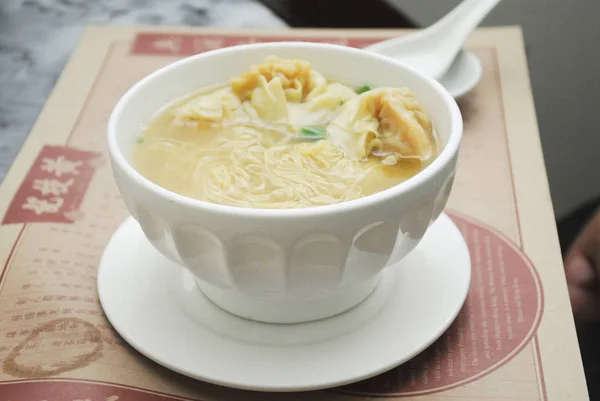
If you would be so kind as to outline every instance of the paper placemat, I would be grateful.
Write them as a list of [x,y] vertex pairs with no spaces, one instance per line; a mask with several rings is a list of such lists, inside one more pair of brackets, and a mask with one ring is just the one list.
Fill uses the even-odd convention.
[[310,40],[360,47],[403,32],[399,31],[337,30],[235,31],[146,27],[89,27],[0,189],[0,397],[12,401],[87,400],[91,401],[191,399],[196,400],[363,400],[377,398],[416,400],[587,400],[587,392],[568,297],[530,89],[522,36],[518,28],[480,29],[471,36],[466,46],[483,62],[483,78],[477,89],[459,102],[466,125],[455,184],[447,209],[467,240],[473,264],[472,290],[458,319],[441,339],[412,361],[375,378],[336,389],[308,393],[268,394],[233,390],[195,381],[164,369],[132,350],[112,329],[103,314],[96,293],[96,269],[106,242],[127,214],[113,180],[106,152],[106,124],[112,108],[129,86],[156,69],[187,55],[236,44],[284,40]]

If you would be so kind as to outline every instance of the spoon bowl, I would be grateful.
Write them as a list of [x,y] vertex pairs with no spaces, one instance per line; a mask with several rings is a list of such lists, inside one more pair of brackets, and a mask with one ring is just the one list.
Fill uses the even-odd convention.
[[481,79],[482,75],[482,66],[480,61],[474,53],[464,50],[459,53],[449,69],[446,73],[439,81],[455,99],[459,99],[468,93],[476,87]]

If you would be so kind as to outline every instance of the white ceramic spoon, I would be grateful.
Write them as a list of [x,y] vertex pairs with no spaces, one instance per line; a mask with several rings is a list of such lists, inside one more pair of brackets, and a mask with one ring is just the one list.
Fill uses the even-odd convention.
[[400,60],[423,73],[439,81],[456,98],[465,94],[475,87],[481,78],[481,65],[477,57],[468,51],[461,51],[464,42],[468,36],[478,25],[481,21],[497,4],[501,0],[465,0],[437,22],[429,27],[416,33],[380,42],[369,46],[365,49]]

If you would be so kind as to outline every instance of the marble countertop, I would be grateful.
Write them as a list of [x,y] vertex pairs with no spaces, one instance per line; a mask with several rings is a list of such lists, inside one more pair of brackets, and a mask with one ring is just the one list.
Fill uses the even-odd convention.
[[1,0],[0,5],[0,182],[2,181],[54,86],[86,25],[91,23],[179,25],[237,27],[284,27],[285,23],[261,4],[252,0],[34,0]]

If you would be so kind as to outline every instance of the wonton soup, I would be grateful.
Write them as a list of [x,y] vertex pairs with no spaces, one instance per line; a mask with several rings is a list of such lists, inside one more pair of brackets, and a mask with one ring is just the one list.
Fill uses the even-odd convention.
[[421,171],[438,155],[431,121],[408,88],[372,88],[368,86],[355,87],[325,78],[306,61],[281,59],[271,56],[242,75],[232,78],[229,84],[202,90],[166,106],[143,129],[133,152],[133,166],[150,181],[179,194],[204,201],[231,206],[258,208],[301,208],[333,204],[366,196],[399,184]]

